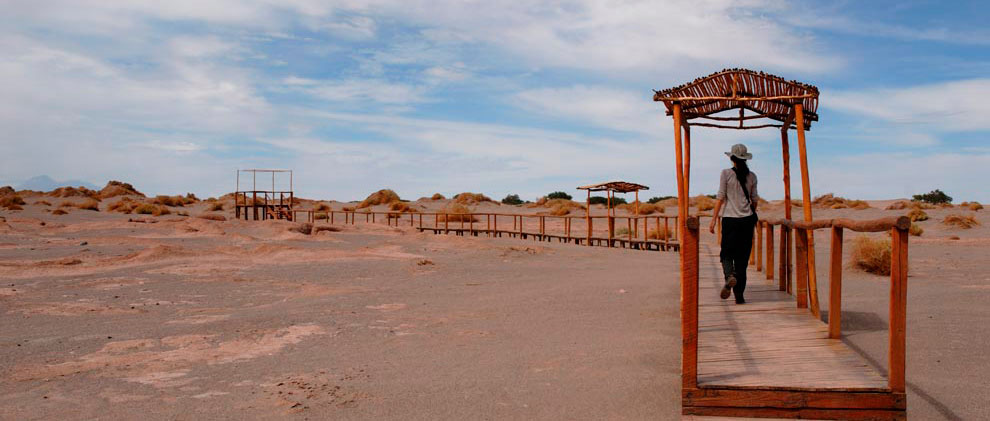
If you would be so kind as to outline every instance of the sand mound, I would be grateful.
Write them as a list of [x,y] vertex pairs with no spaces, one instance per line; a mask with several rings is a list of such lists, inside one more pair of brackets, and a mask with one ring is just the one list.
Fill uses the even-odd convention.
[[464,205],[456,203],[452,203],[441,211],[444,215],[439,215],[439,221],[442,222],[448,221],[453,222],[475,222],[478,220],[471,215],[472,211]]
[[370,195],[357,206],[356,209],[361,209],[377,205],[383,205],[388,204],[402,200],[399,195],[392,190],[388,189],[382,189]]
[[81,186],[77,187],[66,186],[57,188],[44,194],[54,197],[82,197],[97,198],[97,192]]
[[869,204],[862,200],[851,200],[836,196],[832,193],[828,193],[817,197],[812,200],[812,205],[822,208],[839,209],[849,208],[859,210],[870,208]]
[[454,203],[465,205],[473,205],[485,202],[498,203],[486,196],[482,194],[478,193],[465,192],[455,195],[453,198]]
[[10,186],[2,186],[4,187],[0,187],[0,196],[3,196],[12,195],[16,193],[15,189],[14,189]]
[[131,184],[114,180],[110,180],[106,186],[97,193],[98,198],[103,199],[120,196],[130,195],[142,197],[146,196],[134,188]]
[[582,211],[586,209],[584,205],[567,199],[546,199],[546,197],[542,197],[536,202],[527,206],[527,207],[532,208],[541,207],[548,208],[549,212],[539,212],[540,215],[565,216],[569,214],[573,211]]

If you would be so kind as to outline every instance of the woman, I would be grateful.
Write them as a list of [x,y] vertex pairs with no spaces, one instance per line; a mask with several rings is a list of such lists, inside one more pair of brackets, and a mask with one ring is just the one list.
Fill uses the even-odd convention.
[[727,299],[733,292],[737,304],[745,304],[744,294],[749,257],[751,252],[754,229],[758,219],[756,211],[759,198],[757,191],[757,176],[748,169],[747,160],[752,158],[745,145],[737,144],[732,147],[730,152],[725,152],[733,164],[733,168],[723,170],[721,174],[719,190],[711,224],[709,228],[711,233],[715,233],[715,218],[722,212],[722,233],[720,259],[724,274],[725,282],[720,294],[722,299]]

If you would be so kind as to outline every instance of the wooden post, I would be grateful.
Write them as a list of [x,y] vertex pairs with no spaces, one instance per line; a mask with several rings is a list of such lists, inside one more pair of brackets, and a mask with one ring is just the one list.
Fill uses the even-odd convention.
[[[669,219],[668,217],[664,217],[664,226],[665,230],[664,233],[664,238],[665,248],[669,247],[670,232],[669,229]],[[659,226],[659,220],[658,222],[658,228]]]
[[765,253],[766,257],[766,279],[772,281],[774,277],[774,227],[769,222],[765,224],[766,236],[766,249]]
[[788,246],[787,241],[788,236],[787,233],[788,228],[782,224],[780,227],[779,252],[778,250],[779,260],[778,267],[779,291],[789,291],[787,284],[787,269],[786,267]]
[[807,248],[808,242],[808,238],[805,229],[796,228],[794,231],[794,236],[796,240],[796,275],[795,292],[798,308],[808,308],[807,295],[807,287],[808,273],[807,260],[808,252]]
[[445,225],[444,226],[445,234],[449,234],[449,214],[445,212],[444,215],[444,221]]
[[494,214],[493,217],[493,229],[494,231],[493,233],[497,238],[498,234],[497,219],[499,215],[498,214]]
[[756,271],[763,271],[763,226],[766,222],[758,222],[755,229],[756,233],[756,242],[755,246],[756,258]]
[[839,227],[832,227],[831,232],[830,263],[830,276],[828,326],[829,334],[829,338],[836,339],[841,339],[841,300],[842,276],[843,228]]
[[591,246],[592,228],[592,221],[590,217],[590,197],[591,189],[587,190],[586,209],[586,221],[587,227],[586,246]]
[[685,121],[683,122],[684,140],[684,179],[685,187],[684,185],[685,197],[689,198],[690,182],[691,151],[690,125]]
[[682,354],[682,390],[697,388],[698,347],[698,312],[699,268],[698,260],[699,250],[699,223],[697,217],[692,217],[684,223],[679,224],[685,227],[685,232],[679,253],[681,262],[681,308]]
[[612,247],[612,240],[613,242],[615,223],[614,216],[610,215],[607,218],[608,226],[608,247]]
[[[640,210],[639,211],[640,202],[639,204],[638,191],[640,190],[636,190],[635,193],[635,216],[638,218]],[[637,219],[635,226],[636,235],[634,236],[638,238],[638,232],[639,224]]]
[[905,393],[906,339],[906,319],[908,260],[908,230],[893,228],[892,233],[891,275],[889,308],[890,316],[888,357],[889,367],[889,388],[896,393]]
[[[805,221],[809,222],[813,220],[812,216],[810,188],[805,135],[804,119],[803,114],[803,104],[799,102],[794,105],[795,121],[797,129],[801,170],[802,184],[802,204]],[[814,246],[814,235],[813,230],[807,230],[808,240],[807,270],[809,278],[809,291],[811,303],[811,310],[815,317],[820,317],[819,303]]]
[[[682,121],[681,104],[676,102],[672,105],[673,111],[675,154],[675,161],[676,177],[678,192],[678,224],[679,238],[683,238],[684,225],[686,221],[687,213],[687,199],[686,195],[683,159],[681,137],[681,125]],[[684,245],[682,241],[681,262],[683,268],[683,249]]]

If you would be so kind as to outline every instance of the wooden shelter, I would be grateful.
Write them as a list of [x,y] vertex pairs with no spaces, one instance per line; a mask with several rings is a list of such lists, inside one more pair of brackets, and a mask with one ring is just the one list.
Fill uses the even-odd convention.
[[638,192],[641,190],[648,190],[649,186],[623,181],[612,181],[607,182],[576,187],[578,190],[587,190],[586,205],[587,237],[587,244],[591,246],[592,232],[593,228],[590,212],[591,206],[590,202],[591,192],[604,191],[607,198],[606,209],[608,216],[608,228],[609,236],[608,241],[611,247],[612,240],[614,236],[614,223],[615,211],[612,205],[613,198],[615,193],[635,193],[635,205],[634,210],[635,216],[639,216],[639,201]]
[[[293,205],[294,200],[293,183],[293,171],[282,169],[238,169],[236,173],[235,206],[235,215],[239,220],[242,216],[247,221],[252,215],[254,220],[279,219],[294,220]],[[258,173],[271,176],[271,190],[258,190]],[[276,176],[280,174],[288,174],[288,190],[277,190],[276,185]],[[242,173],[251,173],[251,190],[241,190],[240,178]]]
[[[793,341],[775,344],[778,357],[796,355],[797,366],[761,367],[753,349],[738,339],[724,344],[732,349],[719,351],[734,356],[745,370],[727,377],[739,376],[736,383],[704,371],[706,381],[699,381],[699,289],[698,218],[689,216],[691,126],[738,130],[775,128],[780,130],[783,167],[785,219],[774,224],[761,220],[760,227],[769,226],[768,238],[771,242],[772,226],[780,226],[780,291],[792,292],[791,283],[797,281],[797,308],[807,308],[810,300],[812,314],[817,320],[819,313],[813,230],[825,227],[838,228],[838,258],[833,254],[832,271],[841,270],[841,228],[830,221],[813,221],[805,133],[818,118],[817,111],[819,91],[816,87],[765,73],[742,69],[727,69],[676,87],[654,92],[654,101],[663,103],[668,116],[673,118],[676,171],[678,194],[678,223],[681,234],[682,354],[682,406],[685,414],[713,415],[876,419],[903,417],[905,407],[903,373],[904,342],[903,336],[904,302],[891,299],[890,380],[886,389],[868,381],[829,382],[827,369],[818,377],[810,374],[825,364],[854,364],[851,376],[862,374],[862,378],[870,378],[867,364],[850,363],[847,355],[829,351],[816,361],[801,356]],[[791,222],[790,159],[788,133],[792,128],[797,134],[802,189],[803,225]],[[903,259],[896,262],[896,279],[892,279],[892,297],[906,294],[906,233],[901,226],[891,223],[873,224],[892,232],[898,240],[903,233]],[[761,369],[793,371],[807,369],[809,374],[799,386],[766,372],[760,378]],[[736,328],[743,328],[730,307],[722,306],[716,317],[706,303],[707,316],[720,318]],[[815,324],[794,326],[799,335],[820,335],[814,328],[821,322],[811,319]],[[797,280],[793,279],[791,268],[792,252],[797,258]],[[764,317],[751,326],[767,326],[772,320]],[[797,252],[792,251],[791,230],[797,237]],[[768,244],[768,264],[772,265],[772,244]],[[840,342],[823,345],[826,349],[844,346]],[[839,313],[830,311],[828,317],[838,319]],[[810,385],[817,377],[821,386]],[[760,312],[762,317],[773,312]],[[833,335],[822,339],[834,340]]]

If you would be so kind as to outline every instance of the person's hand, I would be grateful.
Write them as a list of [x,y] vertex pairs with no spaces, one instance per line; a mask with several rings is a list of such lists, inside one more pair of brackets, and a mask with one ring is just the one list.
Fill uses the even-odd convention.
[[710,233],[715,234],[716,222],[716,218],[713,218],[710,224],[709,229]]

